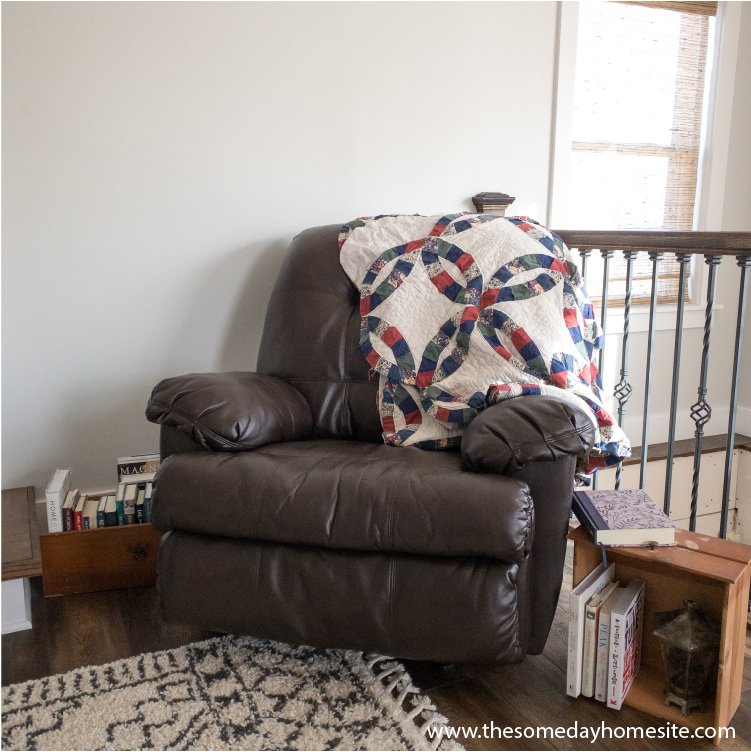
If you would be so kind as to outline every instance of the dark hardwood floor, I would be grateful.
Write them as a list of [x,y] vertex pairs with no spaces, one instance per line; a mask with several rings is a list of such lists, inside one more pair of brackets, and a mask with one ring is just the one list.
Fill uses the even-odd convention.
[[[425,662],[404,661],[416,685],[428,693],[439,709],[456,726],[479,727],[492,722],[497,726],[574,726],[588,726],[660,728],[665,723],[625,706],[618,712],[610,711],[597,701],[565,696],[565,685],[568,588],[571,583],[570,559],[566,568],[563,596],[543,655],[528,657],[520,665],[492,668],[441,666]],[[96,665],[150,651],[164,650],[210,637],[212,633],[166,624],[159,617],[155,588],[140,588],[44,599],[39,578],[32,579],[32,629],[2,636],[2,685],[34,679],[89,665]],[[468,750],[600,749],[691,750],[712,749],[711,743],[697,740],[651,740],[645,739],[600,739],[594,744],[584,739],[459,739]],[[749,750],[751,737],[751,658],[746,658],[743,699],[732,723],[737,739],[724,741],[719,748]]]

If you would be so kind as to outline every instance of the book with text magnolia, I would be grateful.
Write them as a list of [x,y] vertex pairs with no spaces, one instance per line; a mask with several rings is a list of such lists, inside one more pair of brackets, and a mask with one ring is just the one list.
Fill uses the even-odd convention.
[[642,546],[654,542],[660,545],[675,545],[675,525],[643,490],[597,490],[577,491],[573,493],[572,510],[595,544],[626,546]]
[[614,571],[615,565],[611,564],[606,568],[602,562],[584,578],[570,593],[569,606],[569,624],[567,670],[567,694],[576,698],[581,692],[585,607],[588,600],[596,593],[608,585],[614,578]]
[[118,474],[118,482],[132,483],[143,482],[152,480],[160,464],[160,456],[157,454],[149,454],[118,458],[117,464]]
[[607,706],[612,709],[620,709],[640,666],[643,622],[644,582],[635,578],[628,585],[613,608],[610,623],[610,658]]

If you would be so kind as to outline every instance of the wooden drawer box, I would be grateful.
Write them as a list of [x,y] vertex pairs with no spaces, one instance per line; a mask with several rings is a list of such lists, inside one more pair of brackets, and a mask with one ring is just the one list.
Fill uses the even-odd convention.
[[122,588],[138,587],[154,585],[156,581],[157,550],[163,533],[157,531],[148,523],[44,534],[40,536],[44,596],[55,596]]
[[[744,664],[747,608],[751,578],[751,546],[676,529],[676,546],[651,549],[644,547],[611,547],[607,549],[608,560],[615,563],[615,578],[626,582],[634,577],[646,582],[641,666],[623,703],[678,725],[691,728],[728,726],[741,701]],[[708,616],[722,624],[722,630],[716,692],[702,712],[694,711],[685,717],[675,705],[664,706],[665,675],[659,640],[654,633],[654,613],[683,608],[686,599],[694,600]],[[602,561],[601,549],[593,544],[584,530],[580,527],[567,535],[574,543],[573,586],[575,586]],[[716,746],[721,741],[718,734],[713,741]]]

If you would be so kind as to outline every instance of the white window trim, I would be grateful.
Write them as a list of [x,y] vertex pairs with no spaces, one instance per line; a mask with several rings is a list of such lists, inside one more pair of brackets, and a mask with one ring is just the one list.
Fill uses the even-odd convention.
[[[715,35],[710,75],[707,125],[699,170],[694,225],[695,230],[721,230],[737,57],[742,3],[720,0],[715,26]],[[547,226],[554,228],[568,228],[568,212],[576,55],[579,3],[567,0],[557,2],[557,25],[554,82]],[[693,256],[689,281],[689,303],[685,307],[684,328],[703,327],[706,302],[706,268],[701,257]],[[673,329],[675,322],[675,305],[658,305],[657,329]],[[647,327],[636,329],[638,321],[648,321],[649,308],[636,306],[631,309],[632,331],[646,331]],[[622,332],[623,308],[615,308],[608,311],[608,323],[619,321]],[[667,324],[672,311],[672,324]],[[608,326],[608,331],[619,331]]]
[[[659,304],[656,308],[655,331],[675,330],[677,304]],[[706,304],[685,303],[684,308],[683,329],[698,328],[704,328]],[[630,333],[648,332],[650,307],[643,305],[641,306],[632,306],[630,314]],[[606,326],[606,334],[622,334],[624,330],[624,307],[608,307]],[[713,304],[713,311],[721,310],[724,306],[720,304]]]

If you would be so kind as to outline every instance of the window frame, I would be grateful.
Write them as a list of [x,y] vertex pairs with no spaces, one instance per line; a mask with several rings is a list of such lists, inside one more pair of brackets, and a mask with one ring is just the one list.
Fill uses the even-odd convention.
[[[739,38],[741,4],[720,0],[717,11],[713,44],[709,52],[708,84],[705,88],[706,119],[700,149],[693,223],[693,230],[720,230],[721,226],[735,78],[735,69]],[[557,4],[556,34],[550,168],[548,199],[547,226],[553,228],[586,229],[568,227],[568,213],[570,194],[570,161],[573,141],[572,131],[579,2],[571,0],[559,0]],[[705,265],[694,255],[688,283],[690,305],[700,307],[706,304]],[[649,315],[648,305],[632,308],[632,317]],[[667,313],[675,308],[675,304],[660,303],[657,310]],[[623,308],[608,307],[608,317],[622,315]],[[692,328],[694,320],[686,320],[683,327]]]

